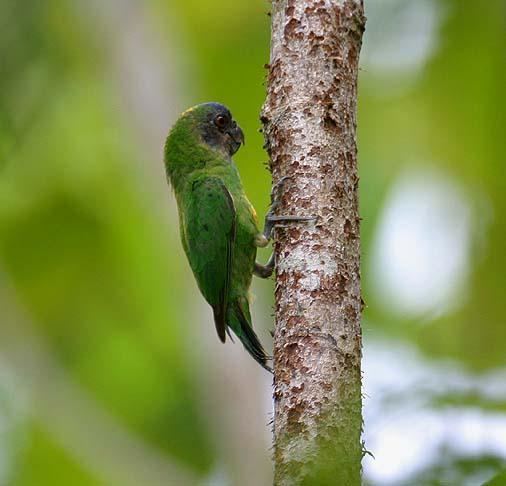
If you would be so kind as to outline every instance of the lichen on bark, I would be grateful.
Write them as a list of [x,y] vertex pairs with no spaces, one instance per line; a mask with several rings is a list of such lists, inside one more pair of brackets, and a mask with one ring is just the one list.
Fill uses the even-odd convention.
[[361,441],[361,359],[360,220],[358,210],[358,181],[356,135],[356,114],[358,62],[365,19],[362,0],[272,0],[272,28],[267,98],[261,115],[274,183],[284,176],[291,177],[285,188],[278,214],[317,215],[316,223],[278,229],[276,233],[276,322],[274,350],[274,433],[275,485],[311,484],[360,485],[362,448]]

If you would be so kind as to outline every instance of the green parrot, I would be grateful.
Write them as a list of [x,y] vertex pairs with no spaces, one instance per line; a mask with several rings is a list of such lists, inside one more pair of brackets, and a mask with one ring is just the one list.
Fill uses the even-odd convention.
[[256,212],[245,194],[237,168],[231,158],[244,142],[244,135],[226,107],[218,103],[209,102],[195,106],[182,113],[172,128],[165,143],[164,156],[167,176],[174,191],[177,203],[182,244],[201,293],[212,308],[218,337],[224,342],[231,329],[254,359],[267,370],[271,371],[267,363],[268,357],[252,327],[248,296],[253,274],[266,279],[273,273],[274,263],[273,256],[265,266],[256,263],[257,248],[268,245],[273,226],[279,222],[307,220],[311,218],[304,218],[272,216],[273,205],[266,218],[265,232],[259,229]]

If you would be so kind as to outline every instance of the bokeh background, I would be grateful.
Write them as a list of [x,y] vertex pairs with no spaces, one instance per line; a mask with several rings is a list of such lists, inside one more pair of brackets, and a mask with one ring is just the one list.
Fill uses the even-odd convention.
[[[161,153],[167,130],[183,108],[212,99],[228,105],[246,133],[247,145],[235,156],[247,191],[261,216],[267,209],[270,181],[258,118],[265,91],[264,81],[269,52],[269,6],[266,1],[135,0],[1,0],[0,5],[0,484],[10,486],[79,485],[268,485],[271,480],[271,378],[236,344],[219,344],[209,310],[198,293],[179,242],[174,198],[166,185]],[[364,406],[366,447],[374,456],[364,458],[364,476],[369,485],[478,485],[506,468],[506,177],[505,164],[506,8],[504,0],[366,0],[367,23],[360,72],[359,127],[364,299]],[[253,311],[256,329],[268,349],[272,347],[272,282],[255,282]]]

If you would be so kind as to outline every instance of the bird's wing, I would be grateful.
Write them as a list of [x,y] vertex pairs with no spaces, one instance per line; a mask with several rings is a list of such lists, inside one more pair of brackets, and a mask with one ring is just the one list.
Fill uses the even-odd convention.
[[236,226],[236,213],[233,199],[220,177],[201,177],[193,181],[185,217],[184,230],[190,264],[202,294],[213,309],[215,322],[218,335],[223,343],[225,340],[227,307],[231,276],[232,260]]

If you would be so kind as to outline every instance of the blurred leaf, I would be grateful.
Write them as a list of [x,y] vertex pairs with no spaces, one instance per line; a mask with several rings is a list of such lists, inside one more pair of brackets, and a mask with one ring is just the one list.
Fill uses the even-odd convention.
[[66,450],[56,443],[40,428],[33,424],[29,435],[29,444],[20,462],[17,475],[13,479],[12,486],[51,486],[71,484],[73,486],[97,486],[104,484],[91,475],[84,465],[78,463],[76,459],[70,456]]

